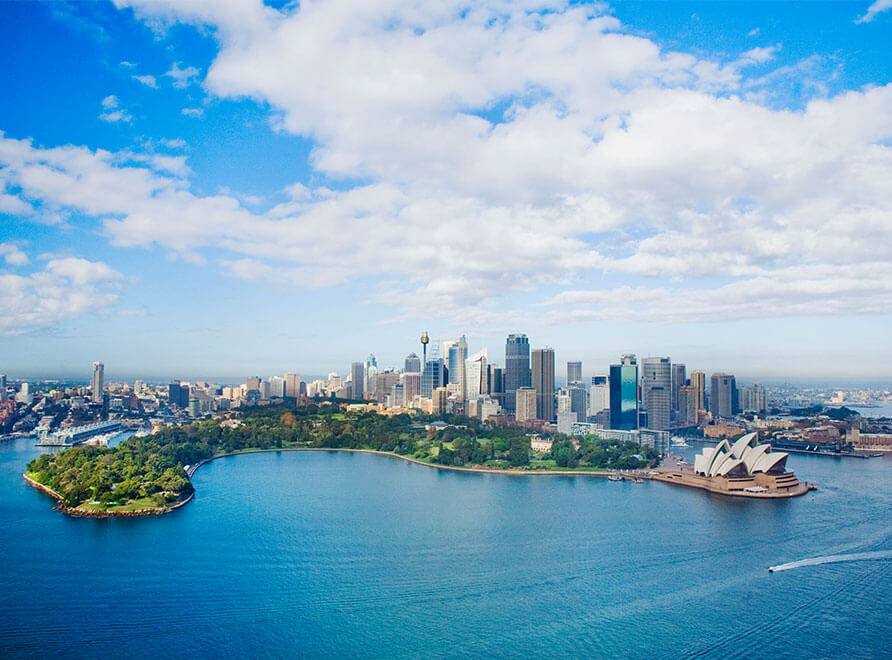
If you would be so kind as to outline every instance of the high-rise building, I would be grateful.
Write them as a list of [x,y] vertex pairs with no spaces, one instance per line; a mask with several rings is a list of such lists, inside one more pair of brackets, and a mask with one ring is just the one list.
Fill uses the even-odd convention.
[[647,411],[647,428],[655,430],[665,430],[670,428],[671,416],[671,366],[670,359],[665,357],[649,357],[642,360],[642,370],[641,387],[643,408]]
[[609,410],[610,404],[610,398],[608,380],[608,375],[596,375],[591,377],[591,387],[589,393],[589,407],[588,416],[593,417],[603,410]]
[[392,370],[388,370],[377,374],[376,379],[375,396],[377,403],[385,403],[385,397],[393,394],[393,386],[400,382],[400,374]]
[[463,334],[460,339],[449,347],[448,352],[448,365],[449,379],[450,383],[457,385],[457,391],[467,398],[466,381],[466,361],[468,357],[468,347],[466,338]]
[[531,359],[531,383],[537,393],[537,418],[549,422],[553,421],[555,417],[554,383],[555,377],[554,350],[550,348],[532,350]]
[[740,398],[739,409],[746,411],[750,411],[759,413],[767,410],[767,395],[764,388],[761,384],[757,383],[750,386],[739,389]]
[[528,386],[523,386],[515,389],[515,401],[516,405],[515,420],[518,423],[523,423],[537,418],[537,401],[538,397],[535,389]]
[[503,369],[491,363],[487,365],[487,390],[492,400],[499,406],[505,408],[505,396],[504,373]]
[[404,394],[405,390],[403,383],[395,383],[391,389],[390,407],[402,407],[406,405]]
[[698,420],[697,411],[697,388],[693,385],[685,385],[680,388],[678,393],[679,407],[676,420],[679,426],[692,426],[697,424]]
[[301,382],[300,375],[295,373],[285,373],[285,397],[296,398],[300,395],[300,384]]
[[421,381],[421,395],[430,398],[434,390],[441,387],[445,388],[448,382],[448,372],[443,359],[439,357],[434,357],[428,360],[423,369]]
[[707,406],[706,395],[706,380],[705,373],[700,370],[695,370],[691,373],[690,384],[696,388],[697,395],[696,402],[697,410],[706,410]]
[[407,373],[421,373],[422,369],[422,365],[421,360],[415,353],[411,353],[405,358],[404,367],[404,371]]
[[582,361],[573,361],[567,363],[567,381],[568,385],[576,383],[582,383]]
[[415,397],[419,396],[421,393],[421,386],[422,376],[420,372],[410,372],[402,374],[402,381],[404,389],[403,393],[404,399],[404,405],[409,406]]
[[93,362],[93,371],[91,385],[91,400],[93,403],[102,404],[103,402],[104,386],[104,365],[100,362]]
[[671,398],[671,411],[673,416],[677,416],[680,408],[679,401],[679,396],[680,388],[687,384],[686,365],[681,363],[673,363],[671,366],[671,385],[672,389]]
[[6,399],[7,378],[5,374],[0,374],[0,401],[5,401]]
[[351,377],[352,383],[351,398],[354,400],[363,400],[365,397],[365,390],[364,386],[365,382],[365,365],[361,362],[353,362],[351,366]]
[[[446,387],[435,387],[431,395],[432,414],[442,414],[446,412],[449,399],[449,394]],[[442,359],[439,360],[442,364]]]
[[285,381],[284,377],[274,376],[269,379],[270,391],[270,398],[283,398],[285,395]]
[[252,391],[259,392],[261,385],[261,378],[257,377],[248,377],[246,380],[246,391],[250,392]]
[[516,412],[516,390],[521,387],[529,387],[531,383],[530,360],[530,351],[528,339],[525,334],[509,334],[506,343],[506,361],[504,371],[504,386],[505,390],[504,407],[508,412]]
[[587,395],[587,391],[581,383],[576,383],[569,386],[567,390],[571,400],[571,412],[577,413],[577,421],[585,421],[588,415]]
[[710,397],[709,408],[714,418],[731,418],[737,411],[737,394],[736,381],[733,375],[722,373],[714,373],[711,377]]
[[621,357],[621,364],[611,365],[609,369],[610,415],[610,429],[631,430],[638,428],[638,369],[635,354],[626,354]]
[[168,399],[169,405],[175,405],[177,408],[182,410],[187,408],[189,399],[189,389],[188,385],[182,385],[179,381],[175,381],[169,384],[168,389]]
[[465,396],[468,401],[475,400],[480,396],[488,393],[487,349],[485,348],[467,359],[465,369]]

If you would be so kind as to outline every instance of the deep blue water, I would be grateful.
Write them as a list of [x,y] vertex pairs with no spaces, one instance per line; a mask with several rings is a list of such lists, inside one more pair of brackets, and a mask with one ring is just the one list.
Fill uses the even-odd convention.
[[637,485],[583,477],[514,477],[443,472],[380,456],[323,452],[253,454],[218,460],[200,469],[194,478],[198,496],[183,509],[162,517],[110,520],[74,519],[53,511],[51,499],[26,485],[20,474],[37,450],[23,439],[0,447],[0,657],[409,657],[510,656],[781,658],[889,657],[892,637],[892,560],[818,565],[770,574],[767,566],[822,555],[892,549],[892,456],[868,460],[791,455],[788,466],[821,489],[801,498],[783,501],[738,500],[657,483]]

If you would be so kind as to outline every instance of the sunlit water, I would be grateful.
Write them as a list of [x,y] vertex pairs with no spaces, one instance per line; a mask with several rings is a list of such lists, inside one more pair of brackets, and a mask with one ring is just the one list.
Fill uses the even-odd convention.
[[529,656],[754,658],[888,657],[892,632],[892,561],[834,562],[770,574],[766,568],[807,558],[892,550],[892,456],[868,460],[791,455],[788,466],[820,489],[800,498],[782,501],[739,500],[658,483],[616,483],[589,477],[511,477],[443,472],[385,457],[327,452],[256,454],[218,460],[200,469],[194,478],[198,496],[183,509],[162,517],[109,520],[74,519],[52,511],[53,501],[25,484],[20,472],[39,451],[24,439],[0,447],[0,657],[390,657]]

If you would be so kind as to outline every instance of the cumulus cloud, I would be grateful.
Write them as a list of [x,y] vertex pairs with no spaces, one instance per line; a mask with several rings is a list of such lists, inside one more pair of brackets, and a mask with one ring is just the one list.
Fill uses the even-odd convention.
[[87,313],[101,310],[117,302],[118,296],[111,290],[121,278],[121,274],[101,262],[94,262],[74,257],[50,260],[44,268],[29,275],[0,274],[0,307],[5,311],[0,317],[0,334],[18,334],[38,328],[52,325]]
[[[204,79],[205,88],[221,98],[253,98],[272,106],[283,130],[313,138],[312,167],[324,176],[364,181],[344,191],[298,184],[287,189],[288,199],[262,213],[246,209],[232,193],[196,196],[174,167],[132,167],[110,154],[73,147],[42,149],[8,139],[0,148],[19,154],[10,176],[25,200],[40,199],[95,215],[115,246],[158,246],[198,262],[204,254],[234,276],[322,286],[362,277],[382,278],[373,299],[416,312],[479,318],[511,292],[535,298],[541,286],[598,291],[587,284],[605,275],[628,283],[610,290],[639,297],[640,309],[660,310],[660,294],[679,294],[682,307],[739,295],[743,306],[749,291],[791,291],[814,313],[871,312],[890,290],[833,286],[850,278],[856,265],[892,262],[892,85],[804,99],[796,110],[762,101],[759,92],[783,79],[818,77],[819,71],[801,66],[776,69],[758,78],[745,77],[749,65],[769,65],[778,46],[749,50],[728,63],[665,49],[630,31],[598,7],[530,2],[468,5],[448,2],[302,3],[279,12],[258,2],[235,3],[117,0],[147,19],[184,20],[212,28],[220,48]],[[774,307],[752,303],[745,314],[771,314]],[[577,303],[576,319],[592,313],[591,301]]]
[[875,0],[869,7],[866,13],[854,21],[857,23],[864,23],[873,21],[877,15],[885,11],[892,9],[892,0]]
[[204,108],[183,108],[180,113],[186,116],[196,118],[201,118],[204,114]]
[[0,243],[0,257],[2,257],[7,265],[14,266],[22,266],[27,265],[30,261],[27,255],[23,252],[15,245],[11,243]]
[[155,77],[151,75],[136,75],[132,77],[142,84],[157,90],[158,85]]
[[192,66],[181,67],[180,64],[175,62],[172,67],[165,75],[173,80],[173,86],[182,90],[197,81],[200,72],[196,67]]
[[119,99],[114,95],[109,95],[102,100],[102,105],[103,111],[98,118],[104,121],[113,123],[120,122],[124,122],[128,123],[132,121],[132,117],[125,109],[121,107]]

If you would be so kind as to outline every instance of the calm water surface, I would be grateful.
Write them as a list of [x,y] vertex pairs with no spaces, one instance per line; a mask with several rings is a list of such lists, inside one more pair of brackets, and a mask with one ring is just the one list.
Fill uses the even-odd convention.
[[54,512],[52,500],[25,485],[20,472],[39,451],[24,439],[0,446],[0,657],[386,657],[533,656],[754,658],[889,657],[892,633],[892,560],[819,565],[770,574],[767,566],[810,557],[892,549],[892,457],[864,460],[791,455],[788,466],[821,489],[802,498],[776,502],[737,500],[657,483],[638,485],[581,477],[518,477],[449,473],[373,455],[315,452],[254,454],[218,460],[200,469],[194,478],[198,496],[185,508],[163,517],[111,520],[74,519]]

